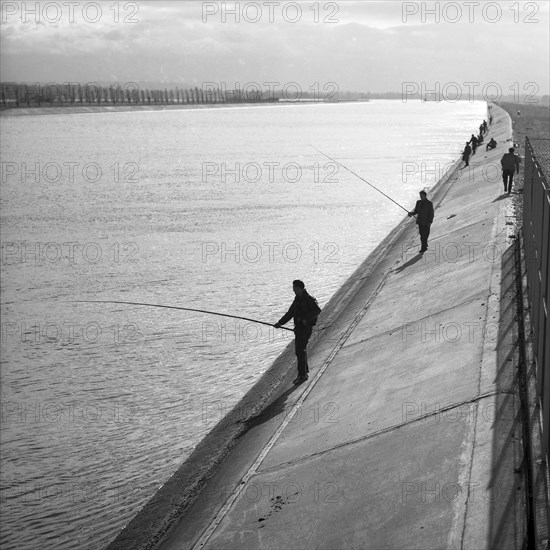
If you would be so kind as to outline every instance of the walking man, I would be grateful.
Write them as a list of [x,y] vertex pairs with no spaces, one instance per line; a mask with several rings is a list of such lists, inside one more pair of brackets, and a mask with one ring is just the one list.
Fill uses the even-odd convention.
[[424,253],[428,248],[428,238],[430,233],[430,229],[434,216],[434,211],[432,202],[427,199],[427,193],[423,190],[419,192],[420,198],[416,203],[415,209],[413,211],[408,213],[409,217],[414,215],[418,215],[416,222],[418,226],[421,242],[420,254]]
[[509,152],[504,154],[501,160],[502,171],[502,175],[504,187],[504,192],[511,193],[512,185],[513,181],[514,173],[519,173],[519,165],[520,161],[519,156],[514,153],[515,149],[513,148],[509,148]]
[[295,351],[297,358],[298,377],[292,382],[295,384],[300,384],[307,380],[309,370],[307,360],[307,345],[318,316],[321,311],[315,298],[308,294],[305,288],[305,284],[300,280],[293,280],[293,289],[295,298],[286,314],[273,326],[279,328],[293,318],[294,322],[295,344]]

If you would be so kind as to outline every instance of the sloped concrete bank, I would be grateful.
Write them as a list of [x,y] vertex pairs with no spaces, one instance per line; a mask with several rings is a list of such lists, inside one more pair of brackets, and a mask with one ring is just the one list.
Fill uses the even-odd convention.
[[[506,113],[493,107],[494,120],[489,133],[500,143],[497,149],[486,154],[481,148],[473,171],[454,169],[429,193],[436,210],[429,251],[422,257],[414,252],[418,238],[415,224],[406,217],[361,265],[324,308],[309,348],[311,370],[309,383],[294,387],[295,361],[291,343],[234,410],[211,431],[182,466],[118,536],[108,549],[169,548],[400,548],[485,547],[516,548],[524,536],[523,507],[517,496],[519,463],[516,392],[506,350],[511,332],[498,328],[505,296],[501,284],[502,264],[507,240],[501,182],[488,181],[482,167],[500,160],[512,132]],[[489,483],[497,479],[499,498]]]
[[[296,375],[296,360],[292,341],[256,383],[227,416],[222,419],[205,437],[189,457],[106,549],[111,550],[151,549],[156,547],[157,543],[189,507],[193,500],[198,498],[202,492],[212,491],[206,485],[242,435],[260,419],[277,414],[282,398],[297,387],[291,384]],[[372,296],[383,281],[386,272],[393,262],[386,259],[388,248],[402,242],[409,246],[418,232],[406,215],[402,220],[361,264],[324,307],[317,326],[308,344],[308,355],[320,342],[332,349],[347,329],[347,317],[356,315],[357,311],[346,310],[351,302],[357,298],[359,293],[363,296]],[[461,161],[457,161],[432,190],[430,196],[435,206],[445,195],[447,186],[456,180]],[[227,478],[223,485],[228,488],[230,482]],[[283,407],[288,410],[291,405],[290,401]],[[278,427],[273,425],[272,432]]]

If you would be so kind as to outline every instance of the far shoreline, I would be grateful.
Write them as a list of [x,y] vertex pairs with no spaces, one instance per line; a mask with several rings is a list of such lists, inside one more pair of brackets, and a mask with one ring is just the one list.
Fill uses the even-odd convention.
[[0,117],[13,117],[22,116],[68,114],[83,114],[129,112],[181,111],[182,110],[203,110],[227,108],[272,107],[276,106],[303,105],[330,105],[367,103],[371,101],[365,98],[365,100],[311,101],[287,101],[265,102],[219,103],[177,104],[149,105],[96,105],[86,106],[76,105],[72,106],[38,107],[10,107],[0,109]]

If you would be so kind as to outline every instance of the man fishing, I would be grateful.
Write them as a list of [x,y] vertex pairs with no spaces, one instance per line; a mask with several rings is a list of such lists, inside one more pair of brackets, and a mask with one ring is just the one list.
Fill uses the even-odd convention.
[[295,347],[295,351],[297,358],[298,377],[292,382],[295,384],[300,384],[307,380],[309,370],[307,360],[307,345],[318,316],[321,310],[317,303],[317,300],[306,292],[304,281],[298,280],[293,280],[293,290],[295,294],[295,298],[288,311],[273,327],[280,328],[292,318],[294,319]]
[[416,215],[418,215],[416,222],[418,226],[421,242],[420,254],[423,254],[428,248],[428,238],[430,233],[430,229],[434,216],[434,211],[432,202],[427,199],[427,193],[423,190],[419,192],[420,198],[416,203],[415,209],[411,212],[408,213],[409,217]]
[[462,154],[462,159],[465,163],[465,164],[462,168],[469,166],[469,162],[470,156],[472,153],[472,149],[469,144],[471,142],[466,142],[466,144]]

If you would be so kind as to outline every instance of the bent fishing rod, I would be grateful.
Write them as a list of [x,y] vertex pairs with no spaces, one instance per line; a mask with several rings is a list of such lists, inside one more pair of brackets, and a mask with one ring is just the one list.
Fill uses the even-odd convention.
[[311,145],[310,145],[314,150],[341,166],[348,171],[363,181],[383,195],[408,213],[410,212],[400,204],[365,179],[357,174],[353,171],[344,165],[340,162],[334,159]]
[[[216,312],[205,310],[189,308],[177,306],[172,306],[156,304],[132,302],[128,301],[95,300],[74,300],[73,303],[99,303],[122,304],[153,307],[196,312],[219,316],[233,318],[248,321],[273,327],[274,324],[250,318],[238,316]],[[282,326],[278,327],[289,331],[293,331],[293,329]]]

